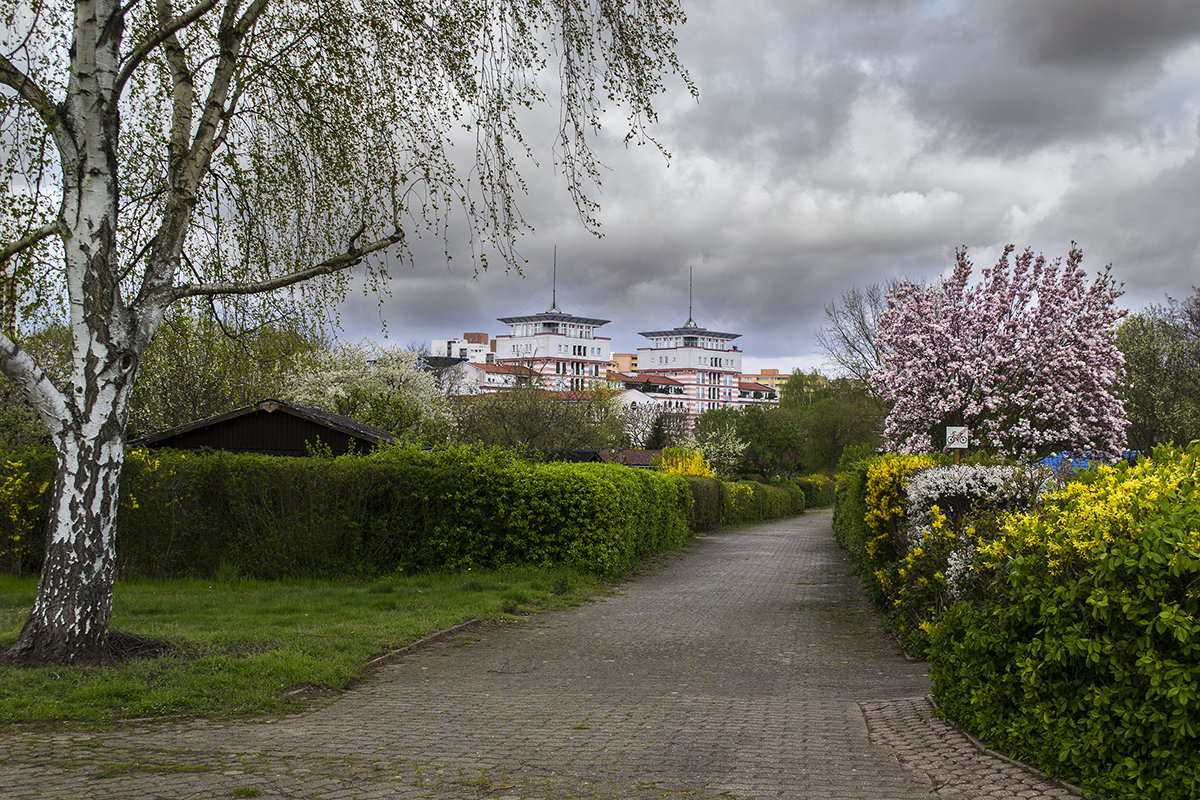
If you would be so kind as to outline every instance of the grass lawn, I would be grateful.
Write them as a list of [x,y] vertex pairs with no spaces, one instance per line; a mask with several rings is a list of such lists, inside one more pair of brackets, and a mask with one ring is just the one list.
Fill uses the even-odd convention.
[[[299,581],[278,582],[178,580],[117,582],[111,629],[165,641],[171,646],[164,656],[131,659],[112,667],[58,667],[35,669],[0,667],[0,725],[59,721],[75,726],[103,725],[120,719],[169,716],[229,716],[283,712],[300,707],[306,695],[343,689],[363,673],[370,660],[443,628],[475,618],[498,620],[577,603],[601,589],[601,582],[592,576],[564,569],[513,569],[496,571],[399,577],[369,582]],[[34,599],[36,577],[0,576],[0,649],[14,642]]]

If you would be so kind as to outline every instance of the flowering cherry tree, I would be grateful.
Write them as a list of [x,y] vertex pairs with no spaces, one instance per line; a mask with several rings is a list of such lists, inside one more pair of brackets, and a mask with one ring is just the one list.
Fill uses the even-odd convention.
[[971,284],[973,266],[964,248],[957,251],[954,272],[939,284],[923,287],[904,282],[888,294],[888,307],[879,317],[878,341],[882,350],[882,366],[873,376],[874,387],[891,407],[884,427],[889,446],[908,453],[943,447],[946,425],[967,425],[972,443],[1001,455],[1025,458],[1061,451],[1116,455],[1124,449],[1126,419],[1116,391],[1123,372],[1123,358],[1115,343],[1115,322],[1125,314],[1114,305],[1122,290],[1110,276],[1110,266],[1089,283],[1081,267],[1082,251],[1073,243],[1066,259],[1049,260],[1027,249],[1013,259],[1014,246],[1007,246],[995,267],[983,270],[980,282]]

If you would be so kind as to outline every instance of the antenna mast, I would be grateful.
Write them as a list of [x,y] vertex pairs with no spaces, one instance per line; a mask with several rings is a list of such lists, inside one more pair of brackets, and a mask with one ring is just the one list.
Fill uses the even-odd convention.
[[693,317],[693,271],[694,267],[690,265],[689,268],[689,316],[687,322],[684,327],[697,327]]
[[556,252],[557,254],[557,248],[555,244],[553,251],[552,291],[552,305],[547,311],[547,313],[561,313],[556,301],[556,283],[557,261]]

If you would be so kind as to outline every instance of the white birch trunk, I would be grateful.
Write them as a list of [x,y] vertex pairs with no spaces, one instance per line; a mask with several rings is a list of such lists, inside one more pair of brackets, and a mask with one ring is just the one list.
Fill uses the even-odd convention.
[[[56,441],[58,471],[54,485],[46,543],[46,553],[34,606],[15,645],[9,651],[8,658],[19,663],[102,663],[108,659],[107,635],[112,603],[118,485],[124,451],[120,426],[100,423],[110,433],[93,438],[73,431]],[[113,407],[95,410],[96,418],[112,417]]]
[[[125,421],[137,363],[162,313],[152,312],[142,321],[122,301],[115,230],[118,210],[118,162],[115,150],[120,125],[115,92],[121,26],[119,7],[111,0],[81,0],[77,4],[70,84],[63,112],[64,128],[56,137],[62,159],[64,191],[60,214],[70,309],[73,373],[61,392],[41,374],[26,370],[23,389],[51,433],[58,461],[47,530],[46,553],[35,604],[18,639],[5,658],[20,663],[98,663],[108,660],[107,638],[112,599],[119,478],[124,458]],[[9,351],[6,373],[21,372],[19,358]]]

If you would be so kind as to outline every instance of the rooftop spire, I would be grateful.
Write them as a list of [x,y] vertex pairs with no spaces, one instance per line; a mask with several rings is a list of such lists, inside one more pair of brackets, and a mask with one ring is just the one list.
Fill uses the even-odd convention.
[[693,302],[692,298],[693,288],[693,279],[692,275],[693,271],[693,267],[689,265],[689,317],[683,328],[694,328],[698,327],[693,318]]
[[557,248],[555,244],[553,252],[552,290],[552,305],[547,309],[546,313],[562,313],[560,309],[558,308],[556,300],[556,273],[557,269],[556,262],[556,254]]

